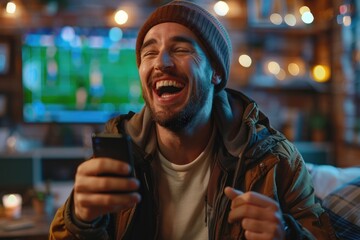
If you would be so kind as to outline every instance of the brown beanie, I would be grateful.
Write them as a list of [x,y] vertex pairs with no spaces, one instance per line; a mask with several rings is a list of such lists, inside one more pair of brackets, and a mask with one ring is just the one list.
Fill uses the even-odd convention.
[[175,0],[156,9],[150,16],[139,31],[136,44],[136,49],[137,65],[139,66],[141,61],[140,52],[141,47],[146,34],[155,25],[166,22],[172,22],[180,24],[188,28],[193,31],[203,45],[210,58],[210,62],[221,75],[221,83],[215,87],[218,91],[224,88],[229,76],[232,48],[229,36],[223,25],[212,15],[208,11],[193,3],[182,0]]

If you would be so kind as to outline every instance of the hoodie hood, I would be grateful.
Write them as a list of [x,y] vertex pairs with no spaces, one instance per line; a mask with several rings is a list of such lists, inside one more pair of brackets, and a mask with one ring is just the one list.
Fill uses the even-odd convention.
[[[216,127],[223,140],[224,145],[229,153],[234,156],[239,157],[245,153],[245,157],[253,159],[261,157],[279,141],[285,140],[284,136],[270,126],[268,118],[260,111],[256,102],[246,96],[242,93],[231,89],[226,89],[217,93],[214,98],[213,109],[213,115]],[[126,133],[130,135],[135,144],[149,154],[155,153],[157,144],[155,132],[155,125],[151,117],[150,110],[145,106],[141,111],[124,122],[124,128]]]
[[221,91],[215,96],[214,103],[214,113],[215,121],[223,140],[225,146],[230,154],[238,157],[245,152],[245,157],[247,158],[256,159],[261,157],[269,150],[276,145],[277,142],[285,140],[285,137],[280,133],[271,127],[269,120],[259,109],[257,103],[242,93],[231,89],[226,89],[226,91]]

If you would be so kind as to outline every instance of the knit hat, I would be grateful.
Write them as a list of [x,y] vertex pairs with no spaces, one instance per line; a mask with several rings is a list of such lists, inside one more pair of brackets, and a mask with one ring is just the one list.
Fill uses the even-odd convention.
[[194,32],[204,47],[210,59],[211,64],[212,64],[221,76],[221,82],[215,87],[218,91],[224,88],[229,77],[230,65],[232,50],[231,42],[228,34],[223,25],[216,18],[203,8],[193,3],[182,0],[175,0],[156,9],[144,23],[138,34],[136,45],[136,49],[137,65],[139,66],[141,61],[140,52],[141,47],[146,34],[152,27],[160,23],[171,22],[177,23],[182,25]]

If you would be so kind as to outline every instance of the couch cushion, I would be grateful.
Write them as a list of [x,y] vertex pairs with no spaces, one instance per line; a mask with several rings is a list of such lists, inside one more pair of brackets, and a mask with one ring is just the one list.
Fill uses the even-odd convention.
[[337,233],[340,238],[345,240],[356,239],[360,239],[360,177],[359,177],[348,183],[341,186],[324,198],[322,204],[324,208],[329,214],[332,223]]

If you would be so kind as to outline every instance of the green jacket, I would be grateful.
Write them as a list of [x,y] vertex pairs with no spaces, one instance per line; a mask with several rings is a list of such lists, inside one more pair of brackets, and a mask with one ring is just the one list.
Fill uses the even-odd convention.
[[[249,191],[256,191],[276,200],[281,208],[286,225],[287,239],[336,239],[335,235],[327,215],[321,206],[315,202],[313,185],[302,158],[297,149],[280,133],[271,127],[267,117],[259,110],[256,103],[241,93],[230,89],[226,89],[215,96],[213,107],[213,116],[217,133],[213,151],[214,161],[212,165],[208,191],[204,204],[207,210],[207,216],[203,216],[209,230],[209,239],[245,239],[243,230],[239,224],[228,224],[227,219],[231,203],[223,193],[225,186],[232,186],[244,192]],[[57,212],[51,225],[50,234],[50,239],[158,239],[158,203],[157,188],[152,167],[152,162],[155,158],[156,148],[156,140],[154,124],[150,116],[149,110],[145,107],[140,113],[123,115],[110,120],[105,127],[105,132],[129,134],[133,142],[133,152],[136,177],[141,181],[140,193],[143,200],[135,207],[118,213],[105,216],[95,224],[87,224],[79,222],[72,215],[72,195],[68,200]]]

